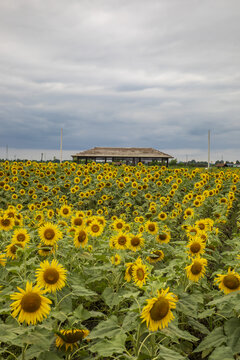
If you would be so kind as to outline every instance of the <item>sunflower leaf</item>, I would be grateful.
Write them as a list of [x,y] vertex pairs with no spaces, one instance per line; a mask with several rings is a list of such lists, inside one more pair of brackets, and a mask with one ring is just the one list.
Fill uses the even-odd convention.
[[212,352],[212,353],[209,358],[209,360],[234,360],[234,357],[230,347],[226,346],[222,346],[217,348]]
[[187,358],[181,355],[177,352],[162,345],[158,345],[158,346],[160,350],[159,355],[157,359],[170,360],[183,360]]
[[215,328],[210,334],[206,336],[203,340],[194,351],[195,352],[201,352],[207,349],[209,349],[217,347],[225,343],[226,345],[227,339],[225,335],[224,337],[223,328],[224,327],[217,327],[219,328]]
[[227,336],[228,340],[227,344],[231,349],[234,355],[240,352],[240,319],[236,318],[233,318],[225,322],[224,326],[224,330]]
[[125,343],[127,336],[125,333],[121,332],[117,331],[119,332],[110,340],[106,339],[103,339],[99,341],[90,347],[89,350],[92,352],[96,352],[101,356],[110,356],[116,353],[119,354],[123,353],[125,349]]

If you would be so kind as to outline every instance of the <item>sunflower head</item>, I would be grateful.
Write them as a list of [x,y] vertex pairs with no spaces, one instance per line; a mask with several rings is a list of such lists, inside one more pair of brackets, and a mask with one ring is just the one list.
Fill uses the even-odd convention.
[[193,259],[191,264],[186,267],[185,266],[187,276],[188,278],[189,279],[195,282],[196,282],[202,277],[203,277],[206,271],[205,268],[207,265],[207,260],[203,258],[195,258],[197,259]]
[[74,346],[78,347],[78,343],[88,336],[89,334],[89,330],[81,329],[73,329],[69,330],[61,330],[55,333],[56,337],[56,347],[60,348],[65,345],[65,350],[67,351],[69,347],[71,351],[73,350]]
[[76,248],[83,247],[85,247],[88,242],[88,236],[86,228],[79,228],[81,229],[76,229],[74,237],[74,244]]
[[47,222],[38,229],[40,230],[38,230],[41,241],[46,245],[54,245],[62,236],[62,232],[58,229],[57,225]]
[[49,292],[56,292],[57,290],[61,290],[65,285],[66,275],[66,271],[63,267],[62,265],[58,264],[58,260],[52,260],[51,264],[46,260],[41,263],[40,264],[40,268],[36,270],[37,285],[42,288],[44,288]]
[[240,290],[240,278],[239,274],[229,268],[228,271],[229,272],[225,275],[218,274],[216,280],[215,278],[215,283],[217,283],[220,290],[221,290],[225,293],[223,294],[228,294],[232,292]]

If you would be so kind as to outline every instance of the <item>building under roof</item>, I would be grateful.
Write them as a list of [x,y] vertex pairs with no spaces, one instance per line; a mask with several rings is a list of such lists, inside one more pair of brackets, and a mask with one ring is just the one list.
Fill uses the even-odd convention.
[[95,147],[88,150],[82,151],[74,155],[71,155],[74,161],[78,163],[84,159],[86,164],[90,160],[96,161],[111,162],[116,162],[120,163],[123,161],[127,163],[131,163],[134,165],[139,162],[161,161],[162,164],[168,166],[168,160],[174,157],[155,149],[151,148],[132,148],[110,147]]

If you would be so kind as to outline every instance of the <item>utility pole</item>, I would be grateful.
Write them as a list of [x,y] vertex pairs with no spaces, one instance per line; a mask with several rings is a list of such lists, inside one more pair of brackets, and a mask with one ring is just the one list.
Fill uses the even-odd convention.
[[6,160],[8,160],[8,145],[6,145]]
[[62,136],[63,130],[61,127],[61,134],[60,147],[60,163],[62,163]]
[[208,169],[210,166],[210,130],[208,130]]

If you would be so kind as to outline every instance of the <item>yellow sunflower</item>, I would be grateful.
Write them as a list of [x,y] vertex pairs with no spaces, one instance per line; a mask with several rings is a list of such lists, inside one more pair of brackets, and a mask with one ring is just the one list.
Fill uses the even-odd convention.
[[111,261],[113,265],[119,265],[121,263],[121,259],[120,255],[116,254],[111,257]]
[[167,214],[164,212],[160,212],[158,215],[158,219],[162,221],[166,220],[167,218]]
[[12,311],[12,315],[15,319],[18,315],[18,321],[21,323],[26,322],[27,324],[31,324],[35,325],[38,322],[42,322],[43,318],[46,318],[50,311],[50,305],[52,302],[47,298],[41,295],[46,294],[46,290],[42,290],[37,286],[33,287],[31,282],[27,281],[26,290],[24,290],[18,287],[19,292],[15,292],[14,294],[10,295],[11,299],[15,300],[11,305]]
[[56,341],[56,347],[60,348],[65,345],[65,350],[67,351],[69,347],[71,350],[72,351],[74,347],[74,346],[78,347],[77,343],[85,338],[89,335],[89,330],[77,329],[74,329],[70,330],[61,330],[55,334],[57,336]]
[[28,243],[30,239],[30,236],[25,228],[19,228],[21,229],[16,229],[13,234],[12,238],[12,242],[19,242]]
[[150,253],[152,254],[147,257],[147,261],[151,263],[155,263],[163,260],[164,256],[164,252],[161,250],[155,250]]
[[169,292],[169,287],[165,290],[161,289],[161,291],[158,291],[158,296],[154,298],[147,300],[147,305],[143,309],[141,314],[142,322],[146,321],[146,324],[150,331],[156,331],[159,329],[163,329],[168,326],[168,324],[175,318],[171,310],[176,307],[177,298],[175,294]]
[[170,241],[171,237],[170,232],[168,231],[164,231],[160,232],[156,237],[156,239],[160,244],[164,243],[168,243]]
[[14,218],[10,218],[6,216],[1,216],[0,219],[0,229],[6,231],[7,231],[11,230],[14,226],[15,222],[14,224]]
[[123,231],[124,228],[126,224],[124,220],[120,219],[116,219],[113,223],[112,226],[114,230],[119,231]]
[[184,215],[187,219],[189,217],[193,217],[194,215],[194,210],[192,208],[188,208],[184,211]]
[[0,264],[1,266],[5,266],[6,264],[7,259],[6,261],[6,255],[4,254],[0,254]]
[[146,282],[146,280],[148,277],[148,273],[146,265],[142,264],[141,258],[138,258],[134,264],[132,268],[132,276],[135,283],[135,284],[141,288]]
[[23,249],[25,244],[20,242],[13,242],[15,243],[11,243],[6,247],[5,252],[6,250],[6,256],[12,259],[16,259],[17,255],[17,251],[20,247],[21,248]]
[[157,234],[158,230],[158,224],[155,222],[151,222],[153,221],[148,220],[145,225],[145,230],[151,234]]
[[188,226],[186,230],[186,234],[188,238],[193,239],[199,235],[200,234],[200,230],[195,226]]
[[40,263],[40,269],[37,269],[36,272],[37,284],[40,288],[44,288],[49,292],[56,292],[57,290],[61,290],[65,285],[66,275],[66,271],[63,266],[59,264],[57,260],[53,259],[55,260],[52,260],[51,264],[46,260]]
[[129,248],[129,236],[128,234],[123,232],[119,232],[119,234],[114,238],[113,243],[115,248],[119,250],[124,250],[128,248]]
[[71,225],[74,227],[83,227],[84,225],[84,218],[81,216],[73,216],[71,219]]
[[53,245],[62,237],[62,233],[55,224],[49,223],[51,222],[47,222],[39,228],[38,231],[41,241],[46,245]]
[[189,249],[188,251],[191,256],[199,256],[203,254],[204,253],[206,244],[204,243],[200,237],[195,238],[197,239],[193,239],[185,246]]
[[38,248],[39,250],[38,251],[39,255],[43,256],[47,256],[53,253],[55,253],[55,247],[57,250],[58,246],[59,245],[48,245],[48,246],[40,242],[39,246],[38,244]]
[[232,292],[240,290],[240,278],[239,274],[229,268],[228,269],[228,273],[225,275],[218,274],[216,279],[215,280],[216,284],[217,283],[220,290],[224,291],[224,294],[228,294]]
[[60,209],[59,213],[60,215],[61,216],[67,218],[71,216],[71,207],[68,205],[63,205]]
[[140,233],[136,235],[131,234],[129,237],[130,238],[128,248],[133,251],[136,251],[141,249],[144,245],[144,239],[142,238],[142,234]]
[[191,264],[185,267],[187,276],[188,278],[189,279],[195,282],[196,282],[202,277],[203,277],[206,271],[205,267],[207,266],[207,260],[202,258],[195,258],[197,259],[193,259]]
[[132,278],[132,274],[133,268],[134,263],[132,262],[128,262],[130,263],[126,263],[125,265],[127,268],[126,267],[124,279],[125,280],[128,282],[130,282]]
[[85,246],[88,242],[88,236],[87,232],[85,228],[79,228],[81,229],[76,229],[74,236],[74,244],[76,248],[85,247]]
[[94,219],[89,225],[88,228],[89,234],[94,237],[100,236],[102,233],[104,229],[104,228],[98,221]]

